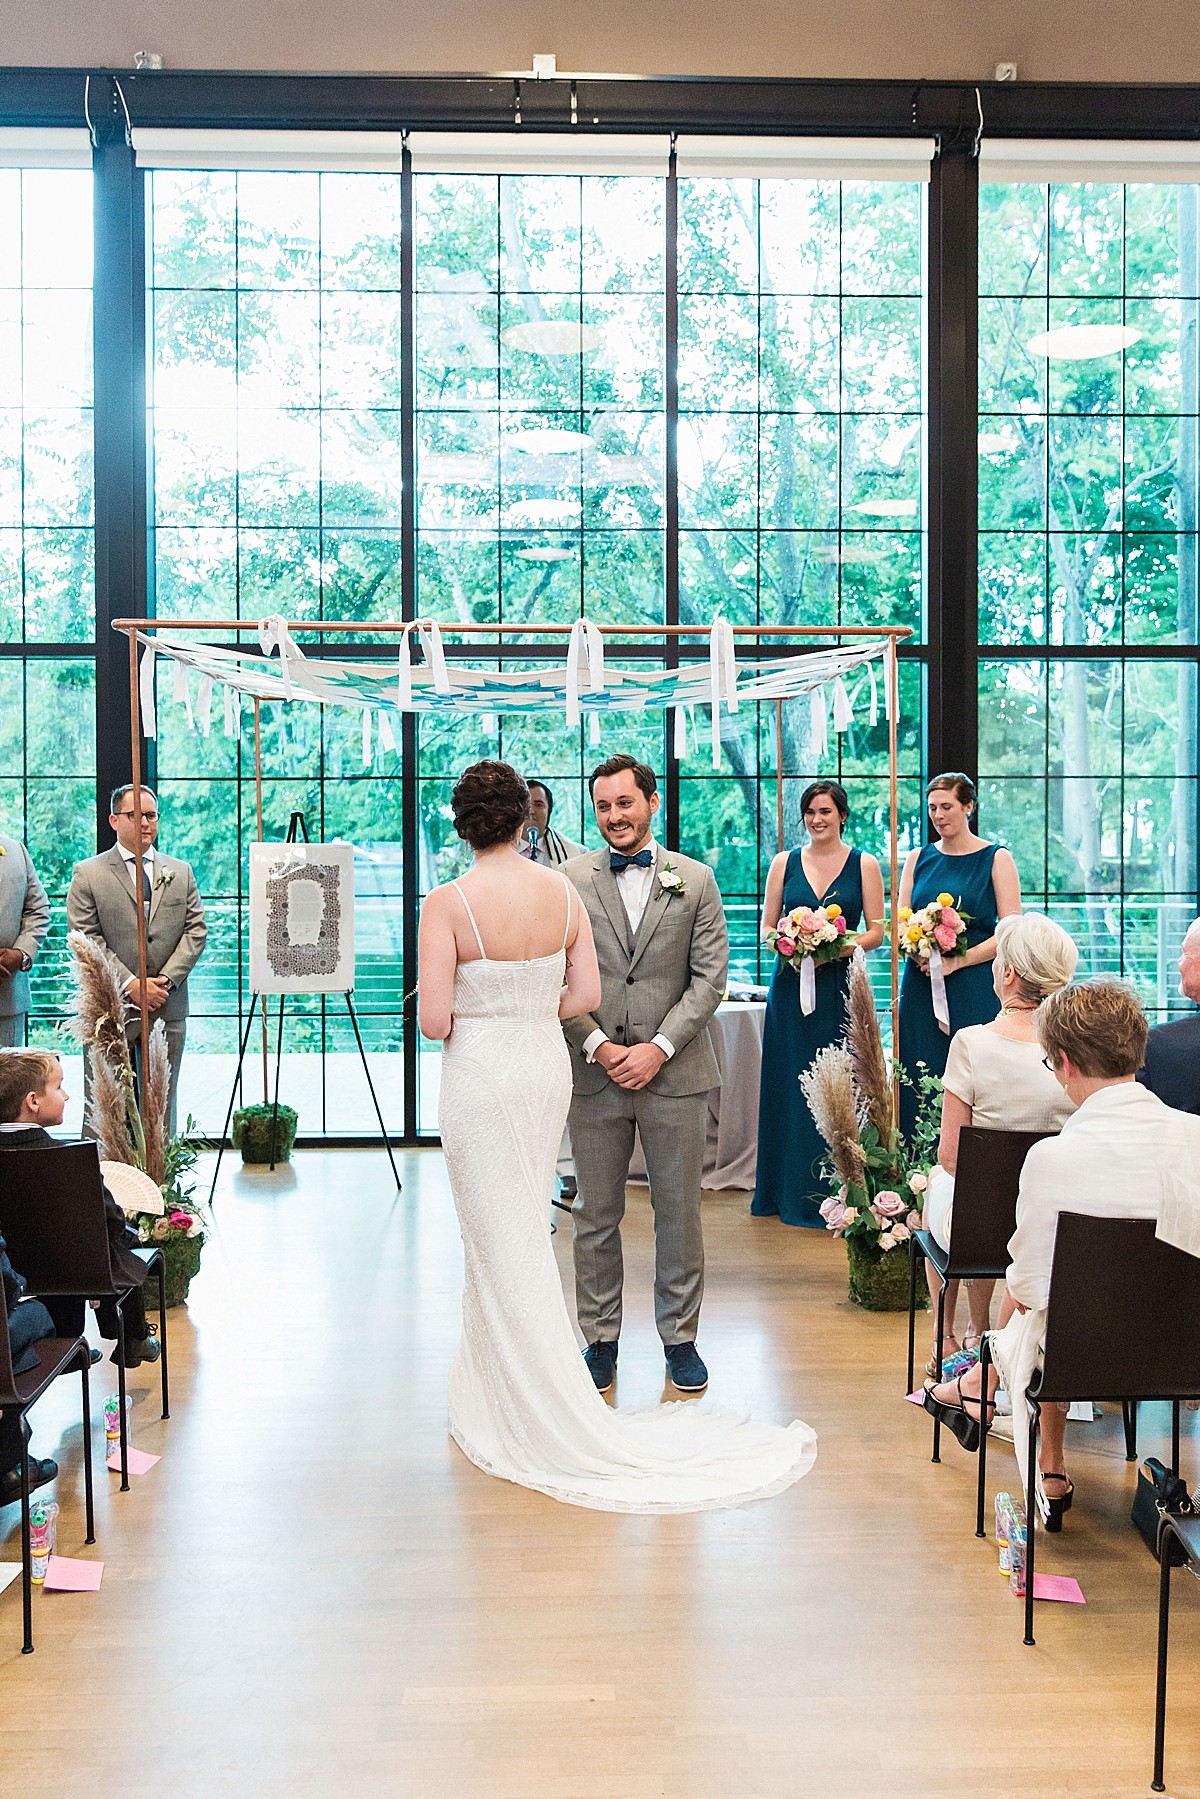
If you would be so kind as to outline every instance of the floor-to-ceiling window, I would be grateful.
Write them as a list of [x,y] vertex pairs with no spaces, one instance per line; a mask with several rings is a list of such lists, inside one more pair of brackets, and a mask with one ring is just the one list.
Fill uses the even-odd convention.
[[[487,173],[418,167],[413,179],[414,609],[458,623],[707,623],[718,609],[735,622],[796,624],[904,622],[922,633],[924,576],[923,194],[917,180],[684,175],[670,192],[664,147],[659,173]],[[397,619],[402,602],[402,176],[389,174],[157,169],[147,174],[153,595],[160,616]],[[422,722],[418,728],[416,898],[464,864],[448,808],[452,773],[480,753],[500,754],[553,785],[557,828],[591,844],[586,771],[618,747],[645,757],[680,803],[665,832],[713,864],[728,904],[737,977],[762,973],[756,926],[766,865],[776,848],[774,709],[725,718],[720,778],[709,772],[702,715],[672,787],[663,719],[611,719],[597,732],[548,721]],[[254,834],[250,707],[232,737],[222,710],[160,671],[156,766],[165,845],[194,860],[210,912],[210,946],[195,975],[186,1101],[208,1127],[222,1116],[246,1004],[244,845]],[[265,835],[278,838],[298,811],[314,836],[350,838],[358,847],[360,1006],[373,1052],[400,1049],[402,904],[399,755],[378,738],[364,769],[358,717],[263,707]],[[800,787],[817,772],[839,774],[852,794],[854,841],[886,849],[886,720],[860,676],[852,726],[818,748],[808,703],[784,709],[785,840],[798,841]],[[337,1002],[295,1001],[284,1040],[306,1130],[364,1132],[373,1120]],[[919,659],[902,667],[902,814],[907,841],[919,809],[922,685]],[[677,458],[669,459],[668,332],[677,319]],[[434,1128],[436,1058],[422,1055],[418,1126]],[[610,654],[663,660],[669,643],[657,635],[610,645]],[[402,1088],[396,1064],[380,1063],[394,1124]],[[508,655],[537,650],[536,640],[507,640]],[[673,492],[679,529],[667,542]]]
[[61,1028],[70,992],[64,901],[73,863],[94,851],[95,794],[92,389],[92,182],[90,170],[70,168],[0,167],[0,830],[25,843],[52,902],[52,927],[32,974],[31,1042],[66,1045]]
[[[907,625],[922,639],[924,578],[923,188],[917,181],[693,176],[679,183],[680,619],[706,623],[718,609],[735,622],[763,624]],[[766,867],[776,850],[776,720],[765,707],[723,720],[723,763],[715,774],[701,754],[681,771],[681,847],[713,861],[729,912],[734,968],[744,979],[770,973],[757,936]],[[887,729],[878,692],[874,724],[867,677],[852,681],[856,717],[843,735],[828,716],[823,750],[807,703],[791,702],[783,712],[784,844],[802,841],[799,794],[817,772],[843,780],[853,809],[846,834],[857,844],[886,858],[888,841]],[[920,809],[922,682],[920,664],[911,660],[901,668],[901,817],[904,844],[911,844]]]
[[[153,587],[157,612],[176,617],[389,619],[400,615],[400,342],[401,182],[398,174],[157,169],[146,178],[151,289],[150,404]],[[190,983],[192,1011],[181,1101],[210,1130],[222,1122],[234,1072],[240,1023],[249,1002],[246,959],[246,845],[256,835],[252,711],[244,705],[236,738],[221,706],[204,716],[195,678],[178,689],[160,669],[157,771],[163,847],[193,862],[209,914],[209,945]],[[401,881],[399,754],[377,738],[365,765],[359,716],[310,706],[262,707],[264,835],[280,839],[299,812],[312,839],[348,839],[356,845],[357,1007],[388,1125],[400,1130]],[[304,1132],[361,1132],[374,1128],[374,1114],[343,1000],[301,996],[287,1002],[284,1096],[298,1106]],[[258,1032],[244,1088],[247,1098],[262,1098]],[[274,1059],[278,1002],[269,1034]]]
[[979,652],[981,827],[1011,845],[1021,870],[1027,905],[1046,907],[1079,941],[1082,970],[1128,975],[1155,1014],[1179,1005],[1175,965],[1183,930],[1195,913],[1197,877],[1197,666],[1193,647],[1197,640],[1197,414],[1200,397],[1198,188],[1187,183],[985,181],[980,190],[980,648]]

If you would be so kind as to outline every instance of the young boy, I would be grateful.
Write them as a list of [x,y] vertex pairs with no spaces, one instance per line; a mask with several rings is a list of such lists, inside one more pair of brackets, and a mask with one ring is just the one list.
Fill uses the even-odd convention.
[[[4,1049],[0,1051],[0,1148],[24,1149],[54,1146],[47,1128],[61,1123],[69,1096],[63,1085],[61,1065],[55,1053],[39,1050]],[[124,1303],[124,1338],[126,1367],[157,1360],[162,1348],[147,1324],[141,1286],[147,1272],[145,1264],[129,1252],[138,1242],[119,1206],[106,1189],[104,1194],[111,1266],[115,1283],[133,1287]],[[85,1298],[48,1298],[45,1303],[59,1337],[83,1334]],[[98,1307],[98,1325],[102,1336],[115,1339],[119,1323],[115,1302],[106,1299]]]
[[[0,1235],[0,1281],[3,1291],[14,1374],[24,1373],[36,1365],[35,1345],[39,1340],[56,1335],[52,1319],[42,1302],[25,1296],[25,1280],[12,1268],[3,1239]],[[23,1434],[18,1414],[12,1410],[0,1418],[0,1508],[20,1498],[20,1466],[23,1450]],[[59,1471],[53,1459],[29,1457],[29,1486],[31,1491],[54,1479]]]

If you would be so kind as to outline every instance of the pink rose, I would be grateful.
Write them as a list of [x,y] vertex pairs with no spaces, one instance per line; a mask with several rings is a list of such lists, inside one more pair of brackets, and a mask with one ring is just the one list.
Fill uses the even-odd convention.
[[936,927],[933,934],[936,941],[944,952],[953,950],[957,942],[958,932],[942,922]]
[[871,1209],[880,1221],[900,1218],[908,1209],[907,1203],[900,1194],[892,1190],[881,1190],[875,1197],[871,1205]]
[[799,922],[800,930],[805,933],[811,933],[815,931],[826,921],[811,910],[806,909],[802,912]]
[[837,1197],[831,1196],[822,1203],[819,1209],[826,1226],[830,1230],[837,1231],[843,1229],[850,1215],[841,1199]]
[[847,926],[844,916],[839,916],[834,922],[835,929],[839,936],[846,934]]
[[956,935],[960,934],[964,927],[962,918],[953,907],[942,908],[940,923],[951,929]]
[[920,1212],[915,1209],[909,1212],[906,1222],[910,1230],[919,1228],[920,1224],[921,1216]]
[[896,1245],[897,1239],[891,1231],[883,1231],[878,1240],[880,1249],[885,1252],[892,1250]]
[[793,920],[791,915],[783,915],[778,921],[775,928],[778,934],[791,935],[793,928]]
[[928,1183],[927,1177],[924,1173],[917,1171],[910,1176],[908,1184],[911,1191],[915,1193],[920,1193],[926,1190]]
[[178,1209],[171,1212],[168,1216],[168,1223],[177,1228],[186,1229],[192,1224],[192,1214]]
[[785,958],[789,959],[796,953],[796,944],[794,940],[783,936],[778,936],[776,944],[777,952]]

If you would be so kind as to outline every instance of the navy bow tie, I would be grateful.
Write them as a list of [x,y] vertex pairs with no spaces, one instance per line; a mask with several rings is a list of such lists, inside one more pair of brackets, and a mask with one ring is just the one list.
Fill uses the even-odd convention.
[[630,856],[625,855],[610,850],[609,866],[612,872],[617,875],[630,867],[651,868],[653,860],[653,851],[647,847]]

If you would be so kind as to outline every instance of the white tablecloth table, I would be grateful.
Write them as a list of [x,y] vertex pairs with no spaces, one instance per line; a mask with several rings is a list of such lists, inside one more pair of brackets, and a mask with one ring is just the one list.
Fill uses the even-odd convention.
[[[703,1188],[753,1190],[755,1185],[760,1079],[765,1008],[764,1002],[725,1002],[718,1007],[710,1029],[723,1084],[708,1094],[708,1122],[703,1170]],[[636,1141],[630,1168],[630,1181],[644,1183],[647,1177],[640,1141]]]

